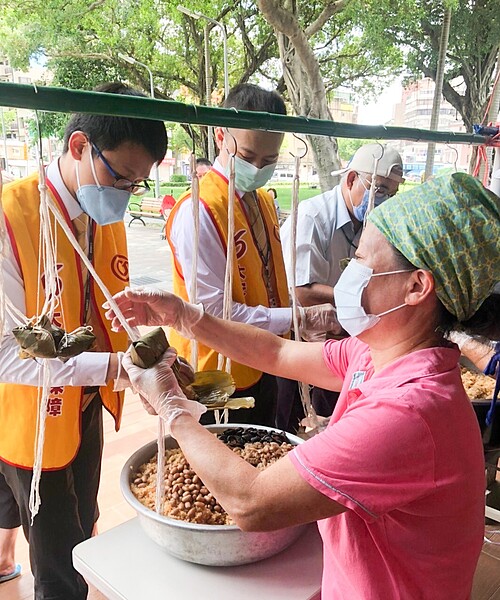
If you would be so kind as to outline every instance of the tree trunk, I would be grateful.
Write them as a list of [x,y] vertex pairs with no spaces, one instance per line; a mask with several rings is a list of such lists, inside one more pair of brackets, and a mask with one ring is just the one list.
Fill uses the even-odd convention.
[[[328,105],[324,83],[320,72],[319,63],[315,56],[304,31],[300,28],[295,14],[296,8],[293,2],[285,2],[283,7],[275,0],[259,0],[258,5],[264,17],[276,31],[284,79],[294,111],[298,115],[310,118],[333,120]],[[312,149],[322,191],[326,191],[330,189],[337,183],[337,179],[332,176],[331,172],[340,168],[337,142],[335,138],[324,136],[306,136]]]

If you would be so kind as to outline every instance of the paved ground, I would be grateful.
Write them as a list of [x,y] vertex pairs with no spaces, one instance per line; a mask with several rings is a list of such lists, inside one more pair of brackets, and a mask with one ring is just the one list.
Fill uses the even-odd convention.
[[129,262],[131,286],[149,286],[172,290],[172,279],[171,254],[168,242],[161,238],[163,223],[157,219],[146,219],[146,227],[136,220],[129,228],[128,223],[126,228],[129,253]]

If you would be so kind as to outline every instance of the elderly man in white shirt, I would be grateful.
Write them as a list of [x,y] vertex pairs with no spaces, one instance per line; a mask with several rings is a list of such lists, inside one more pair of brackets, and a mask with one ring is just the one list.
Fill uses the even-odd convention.
[[[341,183],[331,190],[299,203],[298,212],[296,251],[296,291],[298,300],[302,306],[326,303],[333,303],[333,288],[342,272],[341,259],[354,257],[368,206],[370,185],[375,177],[375,205],[396,194],[400,183],[404,182],[402,158],[394,148],[375,143],[365,145],[359,148],[346,168],[331,174],[342,175]],[[295,429],[302,413],[296,383],[291,381],[278,379],[279,389],[277,425],[286,429]],[[312,392],[313,405],[320,416],[329,416],[333,410],[338,394],[315,387]],[[280,233],[287,276],[291,281],[291,221],[290,216],[281,227]],[[291,414],[288,398],[295,394],[296,400]],[[374,173],[374,166],[377,158],[376,169]]]

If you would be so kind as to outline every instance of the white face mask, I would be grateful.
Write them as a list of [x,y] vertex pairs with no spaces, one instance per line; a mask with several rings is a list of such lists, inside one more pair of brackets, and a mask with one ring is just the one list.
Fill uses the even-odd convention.
[[[251,192],[266,185],[267,183],[273,176],[277,163],[273,163],[260,168],[259,168],[237,156],[235,156],[235,186],[237,190],[244,192]],[[225,169],[225,175],[229,178],[229,161]]]
[[410,272],[414,269],[399,270],[374,274],[371,268],[361,264],[357,260],[352,259],[343,272],[334,288],[334,295],[337,314],[337,318],[340,324],[351,336],[355,336],[372,327],[379,322],[381,317],[399,309],[407,305],[405,303],[378,314],[379,315],[367,314],[361,304],[363,291],[372,277],[401,273],[406,272]]

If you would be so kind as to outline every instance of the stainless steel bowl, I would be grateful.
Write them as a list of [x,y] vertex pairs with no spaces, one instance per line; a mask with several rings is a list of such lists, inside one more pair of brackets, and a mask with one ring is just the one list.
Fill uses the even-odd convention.
[[[300,537],[308,525],[292,527],[269,532],[244,532],[234,525],[204,525],[191,523],[162,516],[142,505],[133,495],[130,486],[135,474],[140,466],[150,460],[157,453],[157,441],[152,441],[135,452],[124,465],[121,474],[120,483],[122,492],[127,502],[136,510],[139,521],[146,534],[155,542],[175,557],[198,564],[216,566],[232,566],[252,563],[273,556],[288,547]],[[206,427],[216,435],[229,428],[246,427],[255,427],[262,430],[277,431],[267,427],[252,425],[228,424],[226,425],[210,425]],[[167,437],[165,443],[166,449],[177,448],[178,444],[173,438]],[[301,443],[303,439],[287,433],[288,441],[294,445]]]

